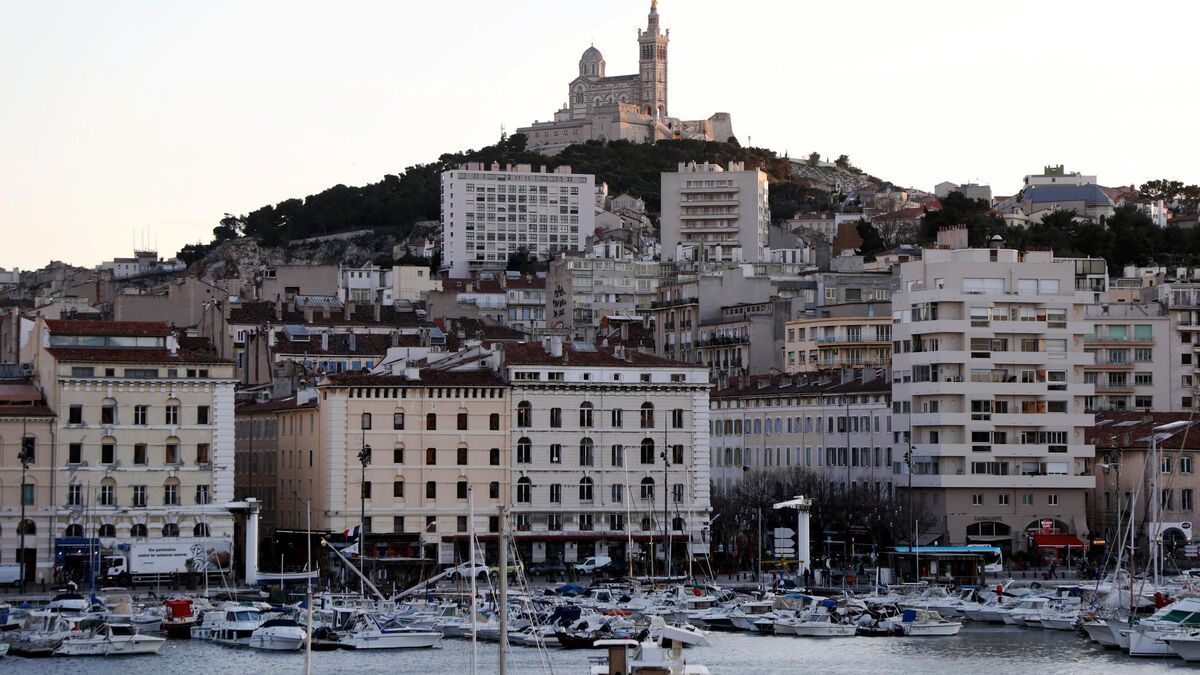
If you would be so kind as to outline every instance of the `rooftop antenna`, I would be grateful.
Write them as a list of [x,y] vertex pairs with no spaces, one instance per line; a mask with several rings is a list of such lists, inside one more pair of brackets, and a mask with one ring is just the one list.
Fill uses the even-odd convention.
[[500,139],[503,143],[507,138],[506,130],[505,125],[501,122],[500,129]]

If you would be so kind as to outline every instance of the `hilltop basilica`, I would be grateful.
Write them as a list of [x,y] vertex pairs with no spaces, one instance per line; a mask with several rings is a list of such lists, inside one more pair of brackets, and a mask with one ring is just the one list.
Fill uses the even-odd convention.
[[662,139],[681,138],[724,141],[733,135],[729,113],[716,113],[705,120],[686,121],[669,116],[667,91],[669,30],[661,32],[656,0],[652,0],[646,30],[638,30],[639,70],[638,74],[611,76],[606,75],[604,55],[592,45],[584,52],[579,62],[579,75],[569,83],[568,101],[554,116],[553,121],[537,122],[516,131],[528,135],[528,148],[546,154],[556,154],[569,145],[590,140],[624,140],[650,142]]

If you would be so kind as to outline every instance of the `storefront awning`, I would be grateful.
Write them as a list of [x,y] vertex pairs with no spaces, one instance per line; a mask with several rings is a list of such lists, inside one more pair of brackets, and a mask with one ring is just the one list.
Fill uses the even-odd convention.
[[1086,548],[1086,546],[1076,535],[1058,534],[1035,534],[1033,537],[1034,543],[1037,548]]

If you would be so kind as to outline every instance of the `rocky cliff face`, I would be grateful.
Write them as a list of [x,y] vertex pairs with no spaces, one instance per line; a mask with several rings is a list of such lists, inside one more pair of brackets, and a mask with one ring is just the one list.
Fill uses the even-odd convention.
[[249,237],[239,238],[222,243],[191,267],[191,271],[198,273],[204,279],[210,281],[235,278],[250,280],[263,269],[284,264],[342,264],[348,266],[359,266],[368,264],[381,255],[390,255],[396,241],[393,236],[384,234],[360,235],[351,239],[340,239],[300,244],[281,244],[277,246],[262,246],[257,239]]

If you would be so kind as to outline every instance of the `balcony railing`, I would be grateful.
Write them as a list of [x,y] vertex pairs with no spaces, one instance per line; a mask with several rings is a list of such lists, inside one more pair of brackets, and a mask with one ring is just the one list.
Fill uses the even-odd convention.
[[1148,338],[1125,336],[1084,335],[1084,342],[1103,342],[1126,343],[1153,344],[1155,340],[1153,337]]
[[651,302],[651,308],[665,308],[699,303],[697,298],[678,298],[677,299],[665,300],[656,300]]

